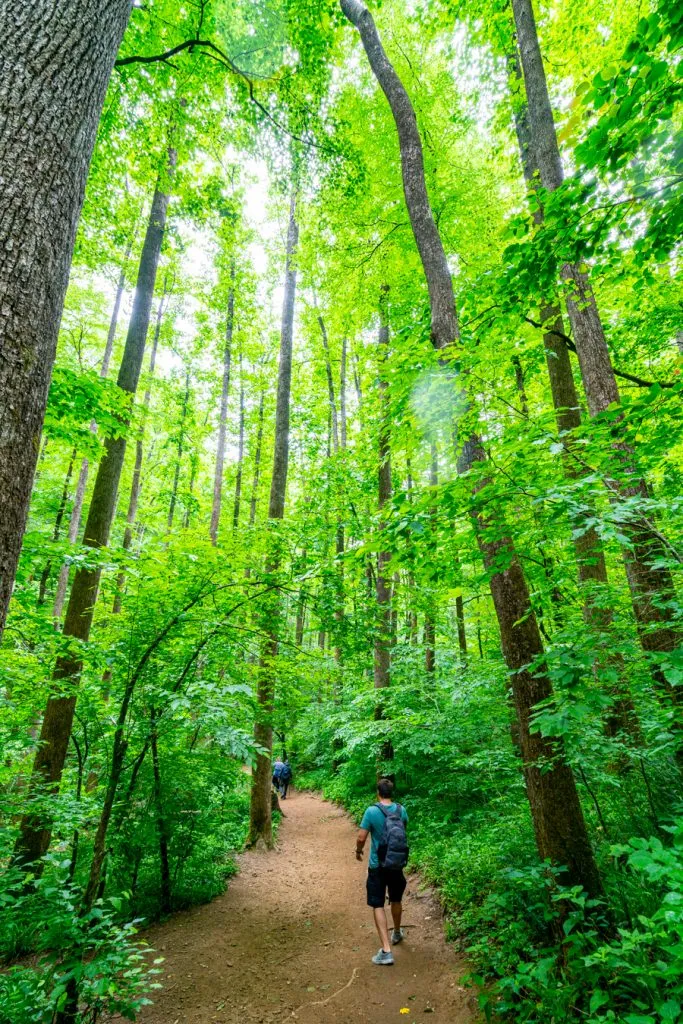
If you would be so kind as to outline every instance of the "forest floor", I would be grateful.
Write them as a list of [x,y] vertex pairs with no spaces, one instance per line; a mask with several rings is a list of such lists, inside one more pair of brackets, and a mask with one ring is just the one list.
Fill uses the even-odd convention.
[[164,959],[163,988],[139,1017],[141,1024],[279,1024],[290,1020],[305,1024],[378,1024],[425,1021],[435,1024],[470,1024],[477,1018],[474,993],[460,982],[466,967],[444,940],[441,908],[428,891],[421,892],[419,875],[410,876],[404,907],[407,940],[395,949],[394,967],[376,967],[370,959],[380,946],[365,898],[366,861],[360,865],[354,857],[356,827],[343,811],[313,794],[293,792],[283,805],[285,815],[279,830],[277,849],[269,852],[247,852],[239,856],[240,871],[224,895],[210,903],[178,914],[146,932],[146,940]]

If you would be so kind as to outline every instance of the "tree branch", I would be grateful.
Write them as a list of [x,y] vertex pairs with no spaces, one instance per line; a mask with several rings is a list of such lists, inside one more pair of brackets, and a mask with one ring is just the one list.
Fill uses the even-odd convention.
[[[664,389],[671,389],[676,387],[676,382],[656,381],[650,381],[614,367],[613,371],[616,376],[629,381],[640,387],[651,387],[657,385]],[[551,334],[559,338],[563,341],[570,352],[576,354],[576,348],[574,343],[570,337],[563,332],[554,329],[550,329],[545,332]],[[523,319],[528,323],[538,329],[546,330],[543,324],[525,315]]]

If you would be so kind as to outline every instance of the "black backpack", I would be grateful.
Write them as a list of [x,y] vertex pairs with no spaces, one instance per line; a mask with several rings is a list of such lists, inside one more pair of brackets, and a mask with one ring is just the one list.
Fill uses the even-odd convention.
[[405,823],[402,817],[402,808],[400,804],[396,804],[396,810],[389,810],[380,803],[376,804],[385,818],[382,835],[378,844],[377,852],[379,864],[383,868],[394,870],[399,870],[405,867],[408,861],[409,848],[407,842]]

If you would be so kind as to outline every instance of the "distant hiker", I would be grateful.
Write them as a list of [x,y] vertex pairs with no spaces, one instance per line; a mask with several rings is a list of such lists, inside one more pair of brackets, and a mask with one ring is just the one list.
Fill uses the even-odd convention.
[[287,791],[292,778],[292,769],[287,757],[281,767],[279,779],[279,784],[280,794],[283,800],[287,798]]
[[282,760],[278,759],[273,763],[272,770],[272,783],[274,788],[279,792],[280,786],[280,781],[282,769],[284,765]]
[[[362,860],[365,842],[370,834],[371,844],[367,883],[367,904],[372,908],[376,928],[382,944],[380,949],[372,959],[376,965],[391,965],[395,962],[391,948],[404,940],[404,934],[401,928],[402,908],[402,898],[407,884],[403,871],[408,859],[408,849],[406,831],[408,816],[404,808],[393,800],[394,784],[388,779],[384,778],[379,781],[377,788],[378,802],[366,809],[361,822],[356,844],[356,860]],[[384,906],[387,894],[391,907],[393,926],[390,939]]]

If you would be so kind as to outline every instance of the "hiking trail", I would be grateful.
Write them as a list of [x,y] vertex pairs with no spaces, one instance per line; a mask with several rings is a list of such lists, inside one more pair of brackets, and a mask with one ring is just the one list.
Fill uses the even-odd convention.
[[380,948],[370,911],[365,902],[367,855],[361,864],[354,859],[356,827],[344,811],[314,795],[293,791],[283,805],[285,816],[280,826],[277,849],[267,852],[246,852],[239,856],[240,873],[231,880],[227,892],[210,903],[180,913],[145,932],[147,941],[164,959],[163,989],[157,992],[154,1005],[140,1013],[140,1024],[366,1024],[430,1021],[434,1024],[472,1024],[477,1019],[475,994],[460,983],[465,964],[444,940],[441,909],[429,893],[420,893],[419,876],[410,875],[403,909],[407,940],[395,949],[395,966],[378,968],[369,959]]

